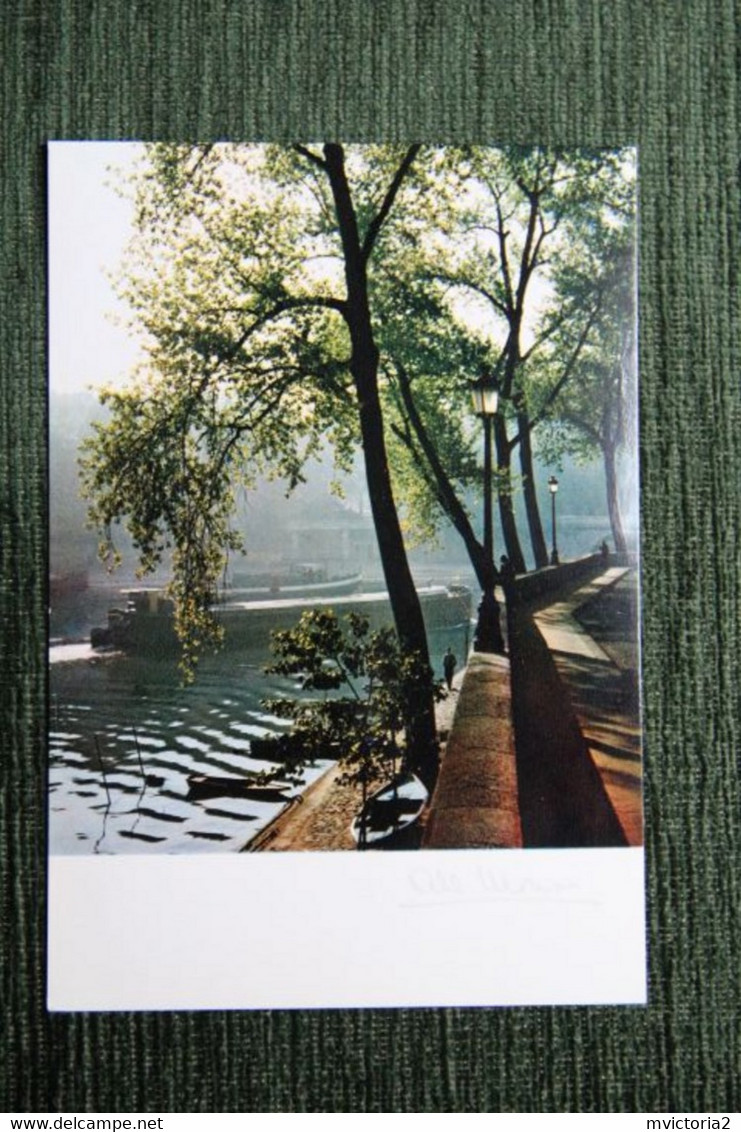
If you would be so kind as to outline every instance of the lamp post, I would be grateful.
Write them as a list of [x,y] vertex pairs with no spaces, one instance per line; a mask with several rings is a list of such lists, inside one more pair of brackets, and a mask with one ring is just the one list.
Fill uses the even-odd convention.
[[482,420],[484,427],[484,520],[485,583],[479,609],[474,645],[477,651],[503,654],[505,650],[500,623],[500,610],[495,593],[492,498],[492,423],[498,410],[499,398],[497,387],[489,377],[483,375],[480,380],[471,384],[471,393],[474,411]]
[[548,481],[548,487],[551,494],[552,524],[552,544],[551,565],[559,565],[559,558],[557,546],[556,519],[556,495],[558,491],[559,482],[555,475],[551,475]]

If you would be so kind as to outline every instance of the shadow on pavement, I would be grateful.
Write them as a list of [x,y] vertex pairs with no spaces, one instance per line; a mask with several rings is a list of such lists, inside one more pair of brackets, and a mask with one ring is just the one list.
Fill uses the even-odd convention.
[[615,847],[627,845],[626,837],[606,793],[601,776],[591,757],[566,687],[560,677],[553,658],[526,605],[509,603],[508,622],[511,667],[512,701],[521,823],[524,847],[554,848],[579,847]]

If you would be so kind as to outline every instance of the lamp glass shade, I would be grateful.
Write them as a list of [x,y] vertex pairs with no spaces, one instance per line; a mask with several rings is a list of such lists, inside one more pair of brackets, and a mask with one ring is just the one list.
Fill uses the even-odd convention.
[[471,394],[475,413],[482,416],[493,416],[497,413],[499,396],[498,391],[495,387],[481,383],[477,383],[471,387]]
[[559,484],[558,480],[555,476],[551,476],[548,481],[549,491],[554,495],[558,490]]

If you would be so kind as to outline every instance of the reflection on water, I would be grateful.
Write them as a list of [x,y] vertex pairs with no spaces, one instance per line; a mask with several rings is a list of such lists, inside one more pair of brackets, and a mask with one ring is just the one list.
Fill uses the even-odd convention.
[[50,721],[50,852],[55,853],[187,852],[195,849],[240,850],[283,806],[236,797],[190,799],[188,774],[203,774],[240,777],[269,772],[286,785],[286,798],[292,798],[330,764],[317,764],[307,770],[301,783],[289,780],[279,765],[252,757],[250,739],[282,731],[285,723],[266,714],[259,705],[262,697],[286,691],[286,682],[272,681],[260,671],[265,658],[243,652],[205,661],[194,686],[182,688],[175,665],[170,661],[116,655],[97,656],[86,648],[72,656],[52,650]]
[[[287,722],[268,715],[260,705],[263,698],[299,691],[280,678],[266,676],[262,669],[268,658],[263,651],[231,651],[203,661],[195,684],[182,688],[175,662],[115,654],[97,655],[85,645],[51,649],[50,684],[50,759],[49,782],[50,852],[56,854],[239,851],[283,809],[284,804],[231,796],[189,797],[188,774],[243,777],[269,771],[273,780],[285,786],[285,796],[292,805],[307,785],[328,769],[330,762],[318,763],[304,771],[301,781],[290,780],[283,767],[252,755],[251,740],[284,731]],[[465,656],[464,631],[447,631],[431,642],[436,672],[441,673],[441,655],[449,643]]]

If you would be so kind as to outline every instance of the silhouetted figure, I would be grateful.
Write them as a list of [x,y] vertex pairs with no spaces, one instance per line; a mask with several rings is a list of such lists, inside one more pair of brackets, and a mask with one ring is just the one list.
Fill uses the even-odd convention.
[[609,549],[607,541],[603,540],[601,544],[600,551],[603,562],[607,561],[609,557]]
[[452,689],[452,683],[457,663],[457,659],[449,646],[443,658],[443,669],[448,689]]

